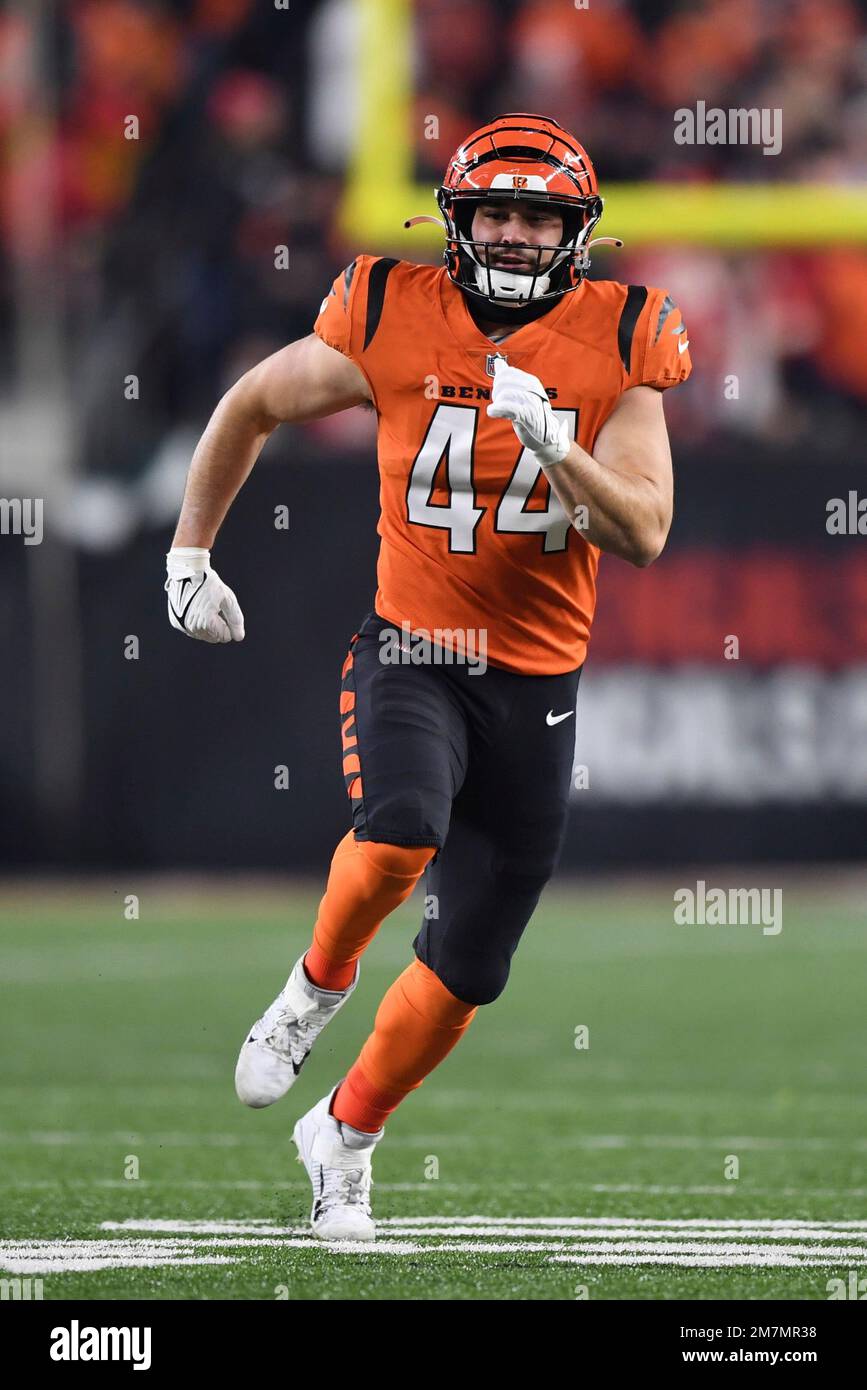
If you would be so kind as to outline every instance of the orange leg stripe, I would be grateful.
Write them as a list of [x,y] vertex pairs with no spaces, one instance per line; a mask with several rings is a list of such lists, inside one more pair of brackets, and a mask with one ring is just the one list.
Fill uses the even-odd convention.
[[349,788],[349,794],[350,798],[355,799],[361,798],[363,794],[362,783],[362,778],[356,777]]
[[341,714],[354,710],[356,698],[354,691],[345,691],[340,694],[339,709]]
[[357,754],[352,753],[348,753],[344,756],[343,763],[344,774],[355,772],[360,772],[360,760]]

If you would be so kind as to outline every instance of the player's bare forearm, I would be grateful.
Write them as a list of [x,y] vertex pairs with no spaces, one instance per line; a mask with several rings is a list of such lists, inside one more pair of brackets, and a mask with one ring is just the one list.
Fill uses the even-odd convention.
[[576,521],[576,508],[584,508],[577,518],[581,532],[589,542],[638,566],[646,566],[656,559],[663,549],[672,520],[673,498],[671,459],[663,414],[661,393],[650,387],[636,387],[624,393],[618,406],[600,432],[592,456],[574,442],[563,461],[544,470],[569,517]]
[[195,451],[188,476],[183,504],[172,547],[210,547],[237,493],[252,470],[270,433],[283,421],[300,422],[331,414],[370,399],[370,391],[363,375],[351,361],[312,335],[289,345],[249,370],[221,399]]
[[568,516],[575,521],[577,508],[586,509],[578,515],[578,528],[587,540],[601,549],[640,566],[648,565],[658,556],[664,546],[671,520],[671,510],[654,479],[633,473],[623,473],[598,461],[575,443],[563,462],[545,471]]
[[234,388],[219,403],[195,450],[188,475],[182,507],[172,547],[198,547],[210,549],[233,500],[251,471],[270,432],[256,424],[233,393]]

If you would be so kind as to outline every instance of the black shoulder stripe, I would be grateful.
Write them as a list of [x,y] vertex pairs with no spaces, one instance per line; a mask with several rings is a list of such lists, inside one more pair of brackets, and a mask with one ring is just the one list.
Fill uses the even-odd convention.
[[631,356],[633,336],[638,319],[647,299],[648,293],[646,286],[629,285],[618,325],[618,349],[625,370],[628,375],[631,369]]
[[351,286],[354,275],[356,269],[357,261],[353,260],[351,264],[347,266],[344,272],[344,286],[343,301],[344,307],[346,307]]
[[674,303],[670,295],[666,295],[661,306],[658,318],[654,339],[654,344],[658,341],[664,325],[668,318],[675,308]]
[[393,258],[383,257],[376,260],[369,273],[365,334],[363,349],[366,350],[375,335],[380,322],[383,306],[387,279],[392,270],[398,262]]

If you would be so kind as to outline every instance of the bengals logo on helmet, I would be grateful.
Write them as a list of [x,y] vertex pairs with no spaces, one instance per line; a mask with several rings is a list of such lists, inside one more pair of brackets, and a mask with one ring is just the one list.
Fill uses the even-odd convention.
[[[596,174],[586,150],[553,119],[525,113],[516,113],[500,117],[475,131],[465,139],[450,160],[442,186],[454,197],[484,194],[504,173],[517,177],[533,176],[544,179],[547,197],[577,204],[599,195]],[[516,173],[515,165],[526,167],[522,173]]]

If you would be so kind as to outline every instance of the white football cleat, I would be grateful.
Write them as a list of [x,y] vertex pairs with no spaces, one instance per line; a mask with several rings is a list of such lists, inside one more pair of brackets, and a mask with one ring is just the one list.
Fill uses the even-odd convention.
[[292,1138],[298,1149],[298,1161],[304,1164],[312,1183],[314,1197],[311,1220],[314,1236],[323,1240],[375,1241],[375,1227],[370,1204],[371,1173],[373,1149],[384,1133],[384,1128],[373,1134],[367,1134],[337,1120],[328,1110],[337,1086],[296,1123]]
[[296,963],[284,988],[266,1012],[253,1026],[240,1051],[235,1072],[236,1093],[242,1102],[254,1108],[266,1107],[282,1097],[292,1086],[320,1032],[347,1000],[358,983],[361,963],[356,963],[355,977],[345,991],[332,991],[319,988],[310,981],[304,969],[302,956]]

